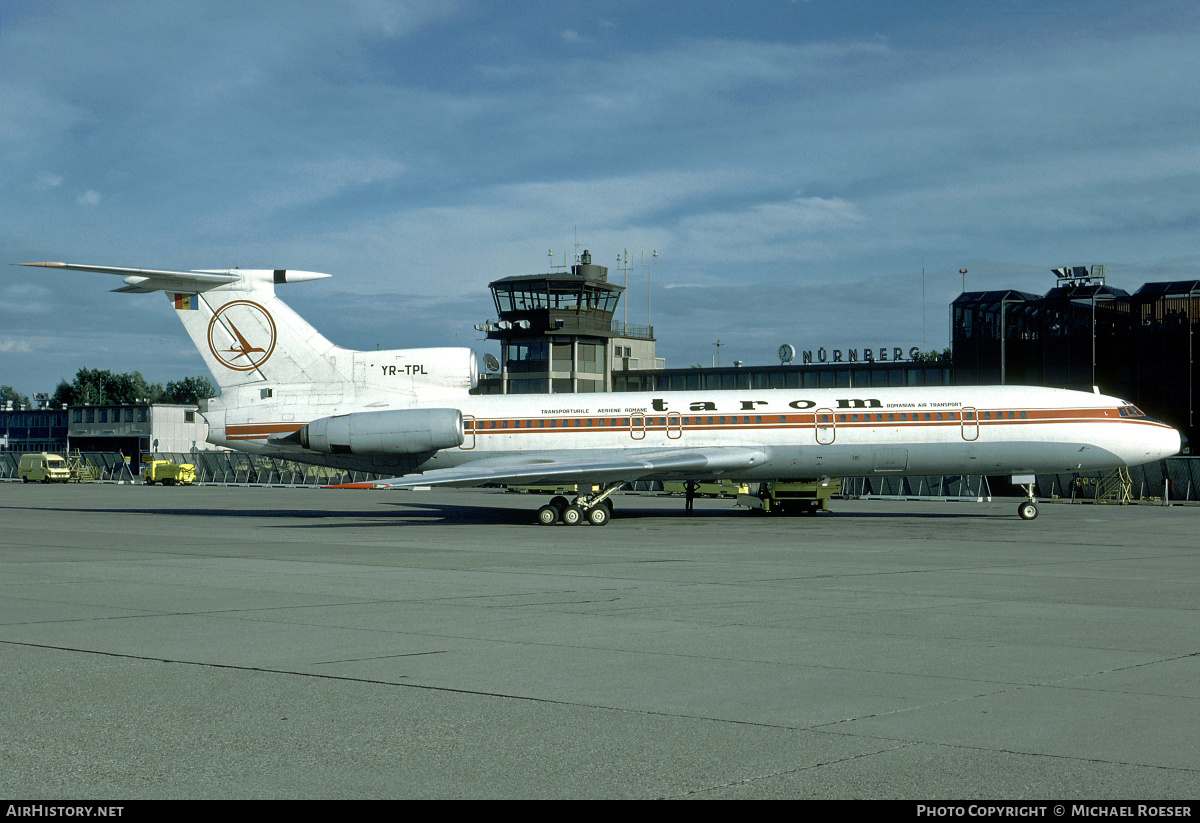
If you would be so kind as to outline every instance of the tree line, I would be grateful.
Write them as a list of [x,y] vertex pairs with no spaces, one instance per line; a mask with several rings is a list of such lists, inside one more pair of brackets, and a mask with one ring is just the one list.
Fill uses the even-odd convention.
[[[165,387],[160,383],[149,383],[140,372],[116,373],[106,370],[81,368],[72,382],[61,379],[49,402],[52,408],[59,408],[63,405],[77,405],[128,404],[141,402],[179,404],[196,404],[202,399],[216,396],[217,390],[207,376],[191,376],[167,383]],[[11,386],[0,386],[0,405],[11,399],[13,406],[31,408],[29,398],[18,393]]]

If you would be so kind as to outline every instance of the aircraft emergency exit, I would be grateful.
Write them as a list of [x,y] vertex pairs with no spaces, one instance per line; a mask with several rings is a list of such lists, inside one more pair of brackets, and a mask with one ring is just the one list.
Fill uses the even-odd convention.
[[164,292],[222,391],[200,408],[210,427],[209,442],[251,453],[394,476],[375,485],[404,488],[421,485],[580,484],[575,499],[558,498],[538,511],[538,522],[605,525],[611,516],[610,495],[629,480],[699,480],[727,478],[741,482],[795,481],[847,477],[949,474],[1010,475],[1028,491],[1017,513],[1025,520],[1038,516],[1032,488],[1035,474],[1117,469],[1158,460],[1180,451],[1180,433],[1120,399],[1095,393],[1020,386],[646,392],[516,395],[471,395],[477,381],[475,354],[465,347],[358,352],[335,346],[276,296],[276,286],[328,277],[319,273],[289,270],[164,271],[61,263],[28,263],[23,265],[121,275],[125,284],[114,292]]

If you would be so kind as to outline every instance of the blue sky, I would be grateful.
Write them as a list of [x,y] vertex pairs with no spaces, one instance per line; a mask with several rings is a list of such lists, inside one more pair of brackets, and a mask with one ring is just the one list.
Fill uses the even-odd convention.
[[[1133,291],[1145,281],[1200,277],[1200,6],[1190,2],[639,2],[339,2],[287,3],[3,0],[0,14],[0,261],[49,260],[149,268],[292,268],[332,273],[333,279],[282,288],[279,293],[336,343],[355,348],[466,345],[498,353],[472,326],[495,315],[486,283],[499,277],[543,271],[584,247],[622,283],[615,259],[626,248],[636,263],[656,249],[651,315],[667,365],[710,364],[719,337],[722,362],[771,363],[784,341],[802,349],[948,345],[948,308],[968,268],[967,288],[1049,289],[1052,266],[1105,263],[1110,284]],[[0,267],[0,381],[26,393],[47,391],[82,367],[137,371],[158,382],[206,372],[163,297],[110,294],[117,277]],[[629,272],[628,320],[646,322],[646,268]]]

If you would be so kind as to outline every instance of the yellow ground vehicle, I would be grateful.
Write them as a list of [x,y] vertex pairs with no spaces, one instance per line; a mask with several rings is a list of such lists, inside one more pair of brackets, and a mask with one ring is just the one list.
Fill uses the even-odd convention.
[[841,493],[841,478],[832,478],[824,481],[786,482],[763,483],[759,485],[755,494],[738,494],[738,503],[752,509],[773,514],[811,514],[828,509],[828,501],[832,495]]
[[[736,497],[747,492],[748,488],[745,483],[736,483],[730,480],[722,479],[713,482],[699,482],[694,492],[696,497]],[[685,482],[667,481],[662,481],[663,493],[678,495],[686,494],[686,486]]]
[[58,455],[43,452],[34,454],[24,454],[19,458],[18,475],[25,482],[60,482],[67,483],[70,479],[70,473],[67,463],[64,458]]
[[142,477],[144,485],[152,485],[160,481],[164,486],[182,485],[192,485],[195,481],[195,466],[191,464],[176,464],[168,460],[148,460],[142,466]]

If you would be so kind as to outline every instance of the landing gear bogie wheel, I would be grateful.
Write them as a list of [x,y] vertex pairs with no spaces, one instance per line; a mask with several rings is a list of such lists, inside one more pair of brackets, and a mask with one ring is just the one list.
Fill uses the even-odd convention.
[[555,508],[561,514],[570,504],[569,500],[565,497],[560,495],[552,498],[549,504]]
[[585,514],[582,508],[576,505],[570,505],[562,512],[562,522],[566,525],[572,526],[581,524],[585,519]]
[[611,514],[607,506],[601,504],[593,507],[586,513],[588,522],[594,526],[603,526],[607,524],[611,518]]
[[540,525],[552,526],[558,523],[561,517],[560,510],[551,504],[547,504],[538,509],[537,516],[537,520]]
[[1032,520],[1036,518],[1038,514],[1038,509],[1035,503],[1026,501],[1018,506],[1018,515],[1023,520]]

